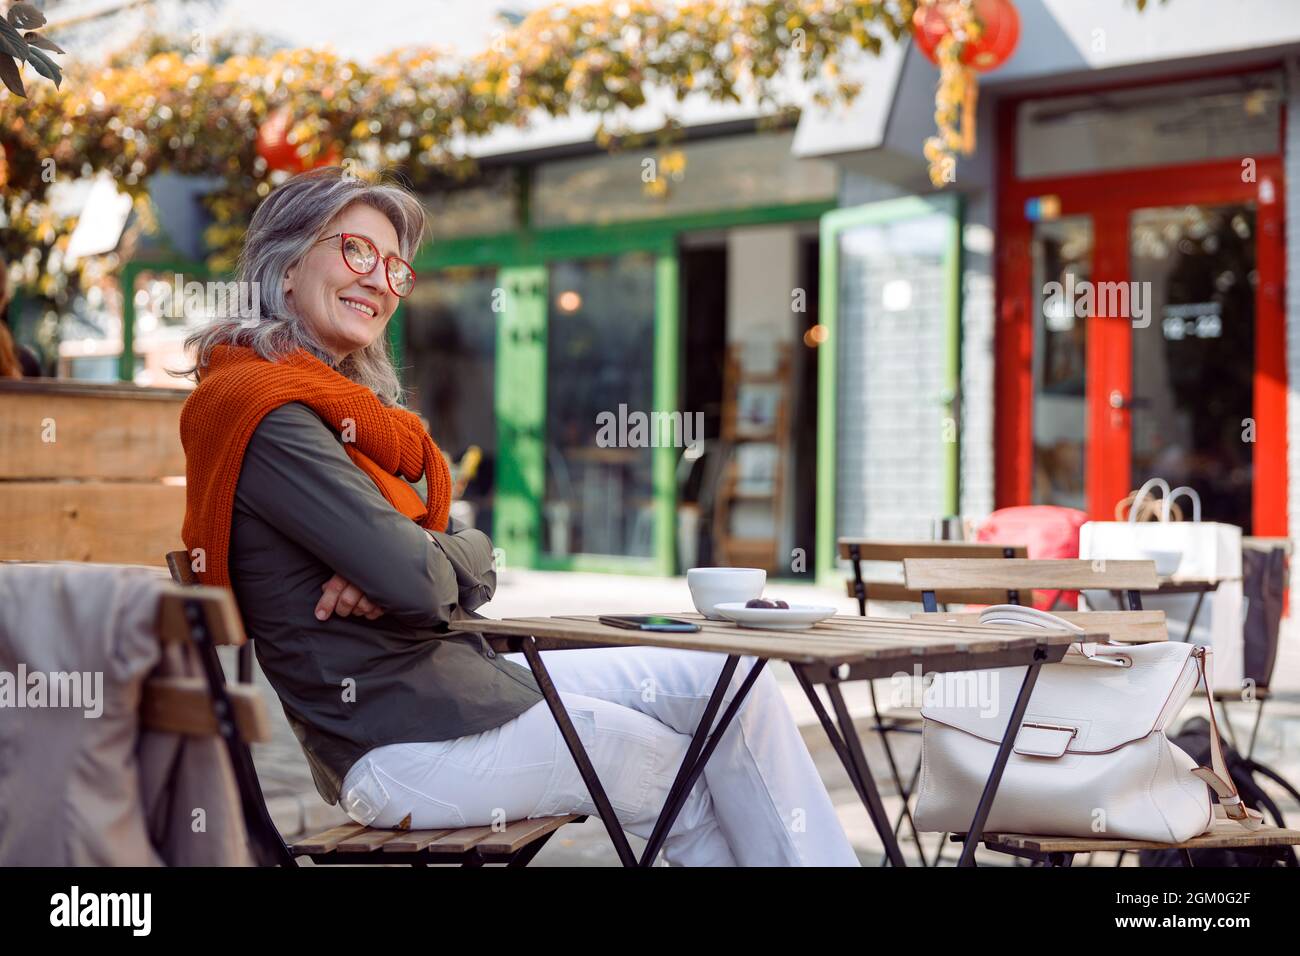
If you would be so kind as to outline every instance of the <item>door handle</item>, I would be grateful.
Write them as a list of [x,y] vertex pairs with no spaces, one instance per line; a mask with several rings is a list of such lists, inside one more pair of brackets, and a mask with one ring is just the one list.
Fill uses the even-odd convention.
[[1109,403],[1110,407],[1117,410],[1142,408],[1149,407],[1151,403],[1150,399],[1142,398],[1126,397],[1119,389],[1113,389],[1109,395]]

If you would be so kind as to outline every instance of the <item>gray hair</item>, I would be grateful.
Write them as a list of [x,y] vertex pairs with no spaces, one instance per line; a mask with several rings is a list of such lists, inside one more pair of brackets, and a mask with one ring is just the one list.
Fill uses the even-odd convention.
[[401,257],[409,261],[422,242],[428,224],[425,210],[418,198],[401,185],[383,182],[372,184],[348,174],[340,167],[323,167],[296,175],[271,192],[255,211],[239,257],[237,280],[258,291],[261,313],[252,321],[238,317],[219,317],[185,338],[185,349],[196,348],[194,364],[174,373],[198,381],[199,373],[209,362],[212,347],[219,344],[247,346],[270,362],[299,349],[306,350],[348,378],[373,390],[384,405],[403,405],[404,395],[384,334],[339,362],[321,343],[305,322],[292,310],[283,288],[285,272],[303,259],[335,216],[354,203],[366,204],[388,217],[397,233]]

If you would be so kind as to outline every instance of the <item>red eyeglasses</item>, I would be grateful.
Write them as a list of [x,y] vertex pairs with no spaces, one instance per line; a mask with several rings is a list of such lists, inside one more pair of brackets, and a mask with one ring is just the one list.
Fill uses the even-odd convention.
[[[322,238],[316,242],[324,242],[336,238],[341,238],[340,249],[345,264],[356,274],[365,275],[372,273],[382,258],[376,245],[368,238],[361,235],[344,232]],[[411,266],[404,260],[396,256],[384,258],[386,279],[390,290],[401,299],[409,296],[415,285],[416,276]]]

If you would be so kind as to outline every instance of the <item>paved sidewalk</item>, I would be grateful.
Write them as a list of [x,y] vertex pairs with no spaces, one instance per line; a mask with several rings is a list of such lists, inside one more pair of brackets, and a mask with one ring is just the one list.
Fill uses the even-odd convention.
[[[692,608],[685,579],[520,570],[503,572],[495,599],[481,611],[489,617],[571,614],[665,612]],[[284,718],[278,701],[258,670],[256,679],[265,692],[275,725],[274,740],[256,749],[255,758],[261,783],[277,825],[288,838],[348,820],[339,808],[326,805],[317,793],[297,741]],[[1261,723],[1255,756],[1293,781],[1300,780],[1300,648],[1294,619],[1286,622],[1270,700]],[[865,865],[879,865],[881,844],[789,667],[778,662],[771,665],[835,804],[844,827]],[[594,818],[581,825],[565,827],[536,858],[533,865],[617,865],[617,861],[601,823]],[[856,602],[846,596],[844,589],[773,581],[765,593],[794,602],[833,605],[845,614],[857,614]],[[896,794],[878,738],[868,731],[861,736],[892,820],[902,803]],[[871,706],[865,683],[854,683],[843,688],[851,712],[863,731],[870,727]],[[919,736],[895,735],[890,738],[900,766],[910,772],[917,760]],[[1255,705],[1240,704],[1231,708],[1231,719],[1244,745],[1250,734]],[[903,614],[911,609],[900,605],[872,606],[873,615]],[[1205,714],[1205,699],[1193,697],[1184,716]],[[939,835],[922,834],[927,856],[933,858]],[[1281,800],[1283,812],[1300,820],[1300,807],[1293,801]],[[914,858],[913,843],[904,839],[903,850]],[[945,859],[956,859],[954,849],[947,850]]]

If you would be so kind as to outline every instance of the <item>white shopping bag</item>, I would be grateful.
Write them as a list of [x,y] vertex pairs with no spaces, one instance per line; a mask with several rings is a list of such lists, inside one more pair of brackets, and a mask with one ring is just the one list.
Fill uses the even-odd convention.
[[[1080,557],[1084,559],[1127,559],[1156,560],[1158,572],[1180,578],[1203,578],[1221,581],[1217,590],[1205,593],[1191,638],[1192,642],[1213,647],[1214,685],[1221,688],[1241,688],[1243,672],[1243,641],[1244,603],[1242,577],[1242,531],[1238,526],[1200,520],[1200,500],[1193,490],[1183,487],[1170,492],[1167,482],[1154,478],[1141,488],[1132,506],[1131,516],[1136,516],[1148,491],[1157,486],[1164,492],[1161,521],[1086,522],[1080,529]],[[1197,603],[1198,594],[1156,595],[1142,594],[1142,607],[1166,611],[1170,640],[1183,640]],[[1193,521],[1170,521],[1170,503],[1183,493],[1193,500]],[[1091,609],[1113,609],[1119,606],[1110,592],[1085,591],[1084,598]]]

